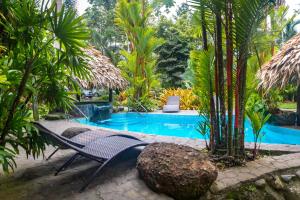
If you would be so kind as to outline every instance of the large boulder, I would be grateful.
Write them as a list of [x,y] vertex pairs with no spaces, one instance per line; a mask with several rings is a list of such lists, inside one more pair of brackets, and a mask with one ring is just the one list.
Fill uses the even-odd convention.
[[171,143],[154,143],[147,146],[138,157],[137,168],[140,176],[149,187],[153,190],[160,193],[164,193],[178,200],[198,199],[202,195],[204,195],[216,179],[218,174],[217,169],[208,159],[206,154],[202,153],[197,150],[190,147]]

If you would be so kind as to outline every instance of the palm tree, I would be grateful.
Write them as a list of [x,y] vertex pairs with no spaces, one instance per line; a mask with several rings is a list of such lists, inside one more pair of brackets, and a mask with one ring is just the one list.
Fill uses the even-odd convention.
[[125,73],[124,75],[131,84],[131,88],[128,90],[130,98],[130,102],[135,109],[144,110],[143,107],[153,109],[153,102],[151,96],[151,92],[158,84],[158,78],[155,72],[155,68],[157,59],[153,56],[153,53],[156,48],[163,43],[163,40],[155,37],[155,30],[147,25],[151,12],[151,10],[145,1],[140,1],[136,0],[128,2],[127,0],[120,0],[116,6],[116,23],[127,36],[129,43],[129,52],[124,50],[120,52],[124,56],[125,60],[119,62],[120,67],[122,67]]
[[[255,0],[251,1],[243,0],[228,0],[224,2],[223,0],[193,0],[193,5],[200,13],[202,17],[202,27],[214,27],[215,31],[209,31],[214,44],[216,61],[215,68],[215,83],[214,90],[216,98],[216,102],[214,106],[212,94],[208,97],[211,103],[216,110],[215,116],[211,115],[211,129],[215,130],[213,142],[217,144],[214,145],[221,150],[225,147],[228,155],[234,155],[237,157],[244,155],[244,130],[245,108],[246,75],[247,69],[247,62],[249,55],[249,45],[253,35],[261,21],[265,18],[268,11],[272,4],[270,0]],[[226,53],[227,94],[225,96],[224,66],[223,54],[222,29],[225,25]],[[232,129],[232,123],[233,119],[232,110],[233,100],[235,101],[234,133]],[[228,121],[225,117],[225,97],[227,95]],[[217,118],[217,123],[212,123],[215,117]],[[233,79],[235,73],[235,84],[233,84]],[[233,99],[233,89],[235,98]],[[225,19],[225,23],[221,22]],[[219,116],[221,116],[219,124]],[[232,62],[236,60],[235,64]]]

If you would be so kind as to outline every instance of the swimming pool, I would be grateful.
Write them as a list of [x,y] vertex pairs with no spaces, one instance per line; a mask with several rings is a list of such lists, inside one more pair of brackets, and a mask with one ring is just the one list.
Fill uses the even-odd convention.
[[[182,115],[160,114],[150,114],[128,113],[115,113],[117,114],[112,114],[112,118],[102,123],[95,123],[88,121],[85,119],[74,119],[79,123],[118,130],[124,130],[134,132],[139,132],[147,134],[153,134],[167,136],[171,136],[191,138],[196,138],[203,139],[202,135],[196,131],[196,126],[200,119],[198,115]],[[292,144],[300,144],[300,130],[296,130],[292,129],[275,126],[267,124],[262,130],[265,134],[262,140],[263,143]],[[245,138],[246,142],[253,142],[253,138],[252,129],[249,121],[246,119],[245,128]]]

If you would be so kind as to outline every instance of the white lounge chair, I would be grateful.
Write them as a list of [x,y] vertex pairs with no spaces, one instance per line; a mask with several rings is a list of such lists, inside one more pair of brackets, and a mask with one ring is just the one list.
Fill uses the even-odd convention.
[[169,96],[168,99],[167,104],[163,106],[163,112],[179,112],[180,110],[180,97],[178,96]]

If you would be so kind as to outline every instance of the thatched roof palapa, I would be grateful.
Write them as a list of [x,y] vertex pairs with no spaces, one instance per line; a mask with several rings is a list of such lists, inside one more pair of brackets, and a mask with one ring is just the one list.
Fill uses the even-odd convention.
[[90,47],[86,49],[85,48],[85,53],[90,57],[88,58],[87,59],[88,67],[90,67],[91,71],[91,75],[92,77],[88,80],[77,79],[80,85],[85,89],[97,88],[118,89],[125,89],[129,83],[122,77],[121,73],[120,69],[119,69],[112,64],[109,58],[105,56],[99,51],[94,48]]
[[262,70],[259,71],[257,75],[260,80],[259,86],[268,90],[273,87],[285,87],[287,84],[291,83],[295,84],[299,84],[300,78],[300,34],[298,34],[292,38],[285,44],[283,46],[279,52],[267,63],[262,66]]

